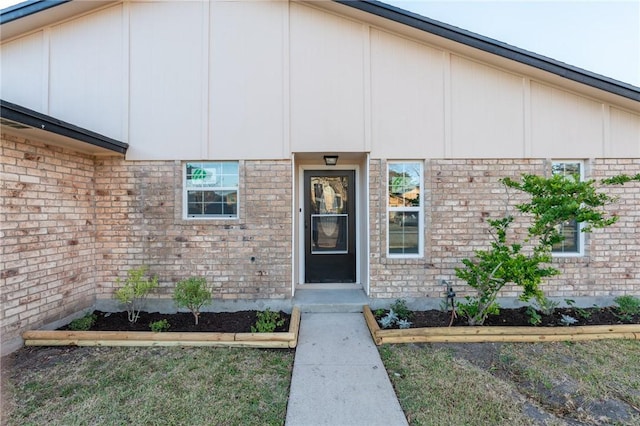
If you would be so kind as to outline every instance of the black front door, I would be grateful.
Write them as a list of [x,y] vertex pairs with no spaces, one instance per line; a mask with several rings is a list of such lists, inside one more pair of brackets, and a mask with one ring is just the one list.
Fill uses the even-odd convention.
[[355,186],[355,170],[323,171],[304,171],[305,236],[305,283],[356,283]]

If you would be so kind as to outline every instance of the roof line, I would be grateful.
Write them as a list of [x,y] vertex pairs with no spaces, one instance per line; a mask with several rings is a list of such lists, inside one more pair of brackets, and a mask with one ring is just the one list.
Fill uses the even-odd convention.
[[6,8],[1,10],[0,11],[0,25],[19,19],[68,2],[72,0],[28,0]]
[[98,147],[122,154],[126,154],[129,145],[125,143],[57,119],[52,117],[0,99],[0,117],[37,129],[47,131]]
[[640,88],[632,85],[582,69],[493,39],[407,11],[403,9],[374,0],[333,0],[336,2],[426,32],[493,54],[531,66],[583,84],[591,86],[636,101],[640,101]]

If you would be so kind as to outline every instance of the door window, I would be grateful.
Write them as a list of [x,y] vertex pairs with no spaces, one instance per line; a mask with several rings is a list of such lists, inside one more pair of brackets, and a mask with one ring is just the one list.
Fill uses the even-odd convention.
[[349,200],[348,196],[349,184],[347,176],[311,176],[311,231],[312,245],[311,250],[312,254],[335,254],[348,252],[348,218],[347,207]]
[[423,169],[421,162],[389,162],[387,178],[388,184],[388,224],[387,228],[388,256],[393,257],[417,257],[422,256],[423,225],[421,188]]

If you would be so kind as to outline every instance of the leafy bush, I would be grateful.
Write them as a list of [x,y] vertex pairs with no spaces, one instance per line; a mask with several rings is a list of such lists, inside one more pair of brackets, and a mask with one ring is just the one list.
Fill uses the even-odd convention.
[[69,329],[75,331],[86,331],[91,329],[97,318],[95,314],[89,313],[82,317],[74,320],[69,324]]
[[401,329],[406,329],[410,328],[412,324],[411,322],[406,320],[407,319],[399,319],[397,322],[398,327]]
[[[570,307],[571,307],[576,314],[577,315],[581,318],[583,319],[587,319],[591,317],[591,312],[583,308],[582,308],[575,306],[575,300],[571,299],[565,299],[565,303]],[[597,308],[597,305],[593,305],[594,308]]]
[[285,324],[285,319],[281,317],[279,312],[273,312],[267,309],[261,312],[257,312],[255,326],[251,326],[251,332],[256,333],[263,333],[274,332],[276,328],[281,326]]
[[200,312],[200,308],[206,304],[210,303],[212,298],[211,292],[206,287],[206,280],[201,277],[191,277],[181,281],[177,284],[174,292],[173,299],[177,307],[182,308],[188,308],[194,316],[196,326],[198,323]]
[[616,316],[624,321],[631,321],[633,316],[640,314],[640,299],[634,296],[630,295],[625,295],[614,298],[614,302],[618,305]]
[[[390,328],[396,325],[402,329],[406,329],[411,327],[412,323],[405,318],[401,318],[395,311],[394,308],[390,308],[389,312],[378,321],[382,328]],[[403,315],[408,315],[405,311]],[[412,316],[413,312],[409,311]]]
[[[464,302],[458,301],[456,308],[457,312],[468,320],[469,325],[481,325],[489,315],[499,315],[500,311],[500,308],[497,302],[493,301],[487,305],[486,301],[481,304],[480,298],[476,297],[466,296]],[[479,318],[482,318],[482,322],[479,322]]]
[[[555,174],[548,178],[534,175],[524,174],[520,183],[507,177],[501,180],[507,189],[512,188],[530,195],[530,201],[516,205],[517,210],[531,216],[532,225],[527,228],[527,235],[523,242],[532,245],[532,250],[524,252],[520,242],[511,243],[508,231],[514,220],[507,210],[505,217],[488,221],[493,239],[489,249],[475,251],[475,259],[462,259],[463,267],[456,269],[456,275],[477,291],[477,295],[468,297],[466,303],[460,304],[462,313],[467,317],[469,325],[482,325],[488,316],[496,310],[496,299],[501,289],[510,282],[523,288],[519,300],[527,301],[534,297],[539,301],[546,300],[540,286],[544,278],[559,274],[558,270],[548,265],[552,259],[551,254],[553,245],[565,239],[558,225],[573,220],[583,223],[582,231],[587,232],[595,228],[603,228],[616,222],[617,217],[608,217],[600,208],[616,200],[597,191],[594,180],[582,181]],[[640,180],[640,175],[603,183],[622,184],[630,180]]]
[[167,331],[170,327],[170,323],[165,319],[163,319],[153,322],[152,321],[149,325],[152,332],[157,332],[155,333]]
[[529,323],[534,326],[535,326],[539,325],[542,321],[542,317],[538,312],[533,306],[528,306],[526,310],[526,313],[529,318]]
[[568,315],[562,314],[560,322],[564,325],[567,326],[572,325],[578,322],[578,320],[577,319],[573,317]]
[[397,315],[392,308],[390,311],[383,317],[379,320],[380,326],[383,328],[389,328],[393,326],[398,320],[399,319]]
[[559,304],[559,302],[554,301],[550,299],[543,295],[539,295],[541,296],[536,297],[535,303],[539,308],[540,311],[545,315],[552,315]]
[[[145,266],[127,271],[127,277],[122,287],[116,291],[115,295],[117,300],[126,306],[129,322],[134,323],[138,320],[143,303],[150,292],[158,286],[158,281],[157,276],[147,280],[145,277],[147,270]],[[116,281],[119,284],[123,284],[119,277]]]
[[391,303],[390,309],[393,310],[399,319],[409,320],[414,316],[413,311],[409,310],[404,299],[397,299],[392,305]]

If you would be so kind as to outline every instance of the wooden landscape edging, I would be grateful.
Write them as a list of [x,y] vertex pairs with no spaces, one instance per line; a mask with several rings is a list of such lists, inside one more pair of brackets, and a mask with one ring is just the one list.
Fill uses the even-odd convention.
[[483,326],[471,327],[434,327],[384,330],[380,328],[369,306],[365,305],[362,310],[371,334],[376,345],[381,345],[387,343],[432,343],[439,342],[462,343],[499,342],[540,342],[563,341],[576,341],[610,339],[631,339],[640,340],[640,324],[577,326],[557,327]]
[[295,348],[297,344],[300,319],[300,311],[297,306],[292,309],[289,332],[259,333],[175,332],[133,332],[99,331],[42,330],[27,331],[22,334],[26,346],[170,346],[215,346],[261,348]]

